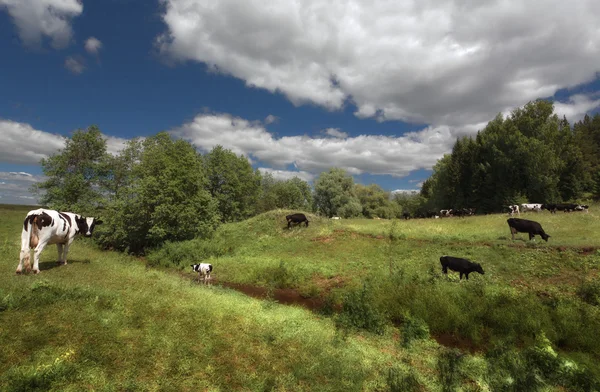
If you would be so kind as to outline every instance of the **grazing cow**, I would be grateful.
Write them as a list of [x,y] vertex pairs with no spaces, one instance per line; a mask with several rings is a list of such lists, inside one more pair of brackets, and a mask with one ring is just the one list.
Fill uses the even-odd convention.
[[580,206],[578,204],[568,203],[562,203],[560,204],[556,204],[556,210],[567,212],[571,212],[576,210],[577,206],[578,207]]
[[286,218],[288,225],[288,229],[291,228],[291,224],[293,223],[298,224],[305,222],[307,228],[309,223],[309,222],[307,218],[304,214],[300,213],[296,213],[296,214],[287,215]]
[[541,209],[543,209],[547,210],[551,213],[555,213],[557,209],[557,204],[542,204]]
[[525,233],[529,233],[529,240],[533,239],[535,235],[539,235],[547,242],[550,235],[547,235],[539,223],[534,221],[524,219],[516,218],[510,218],[507,220],[512,236],[512,240],[514,240],[514,235],[519,232]]
[[198,273],[198,282],[200,282],[200,278],[204,278],[203,279],[204,284],[208,284],[210,279],[211,279],[211,273],[213,269],[213,268],[212,264],[205,263],[202,263],[198,264],[192,264],[191,266],[193,270],[193,271]]
[[508,207],[510,216],[514,216],[515,214],[520,215],[519,205],[509,205]]
[[578,205],[575,209],[575,211],[586,211],[584,212],[589,213],[589,206],[587,205]]
[[402,212],[404,213],[402,215],[403,219],[407,220],[410,219],[410,213],[408,212]]
[[462,279],[464,273],[467,280],[470,272],[477,272],[483,275],[484,271],[479,263],[475,263],[463,258],[454,257],[450,256],[440,256],[440,262],[442,266],[442,272],[447,275],[449,269],[460,273],[460,279]]
[[542,204],[536,203],[527,203],[525,204],[521,204],[520,206],[520,210],[525,213],[525,212],[530,211],[534,211],[538,213],[540,212],[542,208]]
[[34,254],[33,273],[39,273],[39,256],[46,245],[57,244],[59,264],[67,264],[67,255],[69,248],[77,234],[82,234],[86,237],[91,237],[95,226],[103,222],[95,218],[88,217],[88,218],[69,212],[59,212],[54,210],[42,209],[37,209],[29,212],[24,220],[21,241],[20,261],[16,270],[16,274],[20,274],[24,265],[27,272],[31,271],[30,258],[30,249],[34,248]]
[[452,216],[453,212],[453,210],[451,209],[442,209],[444,210],[440,210],[439,216],[442,217],[448,217]]

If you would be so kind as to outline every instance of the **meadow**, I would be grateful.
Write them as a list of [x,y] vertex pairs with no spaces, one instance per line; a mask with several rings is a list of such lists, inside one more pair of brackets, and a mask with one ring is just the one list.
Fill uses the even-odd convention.
[[[512,242],[505,215],[497,214],[460,218],[407,220],[329,220],[309,214],[310,226],[287,229],[284,217],[290,211],[272,211],[242,222],[222,225],[211,239],[171,243],[140,258],[100,249],[90,240],[79,239],[71,248],[68,266],[56,266],[56,247],[50,246],[41,254],[41,274],[16,276],[22,220],[28,208],[0,208],[0,390],[205,391],[530,391],[600,390],[600,279],[600,205],[591,205],[589,213],[522,214],[541,223],[551,237],[548,243],[519,234]],[[457,273],[442,275],[439,257],[446,254],[468,258],[482,264],[486,275],[471,273],[469,281],[459,280]],[[202,261],[214,264],[212,287],[196,284],[189,265]],[[283,304],[282,293],[312,303],[311,309]],[[252,298],[227,287],[263,288],[264,298]]]

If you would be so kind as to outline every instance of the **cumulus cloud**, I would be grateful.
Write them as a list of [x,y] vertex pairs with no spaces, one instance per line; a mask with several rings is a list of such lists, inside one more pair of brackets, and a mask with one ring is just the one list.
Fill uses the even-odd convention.
[[29,190],[32,185],[45,179],[45,176],[35,175],[25,172],[0,172],[0,197],[3,201],[3,203],[26,204],[33,204],[37,203],[37,198]]
[[76,55],[77,56],[68,56],[65,60],[65,68],[66,68],[71,72],[75,74],[81,74],[85,69],[85,63],[84,59],[80,56]]
[[[37,165],[42,158],[46,158],[60,149],[64,147],[65,139],[63,136],[50,133],[34,129],[29,124],[0,119],[0,133],[2,136],[2,143],[0,143],[0,161],[6,163],[28,164]],[[35,144],[31,142],[35,140]]]
[[57,49],[66,47],[72,39],[71,19],[78,16],[82,13],[83,6],[79,0],[0,0],[0,10],[5,9],[12,18],[18,30],[19,37],[24,44],[28,46],[41,46],[42,41],[42,37],[48,37],[51,41],[51,46]]
[[336,138],[340,138],[342,139],[348,137],[348,134],[339,130],[338,128],[327,128],[329,129],[325,129],[324,132],[326,135],[331,136]]
[[283,181],[291,179],[296,177],[307,182],[312,182],[316,176],[314,174],[303,171],[296,171],[278,170],[270,168],[261,167],[257,169],[263,173],[268,173],[272,175],[274,179]]
[[94,55],[98,54],[103,45],[101,41],[94,37],[89,37],[85,42],[84,46],[86,51],[90,54]]
[[568,120],[572,123],[582,120],[586,113],[596,108],[600,107],[600,99],[592,99],[591,97],[584,95],[578,94],[570,97],[567,102],[555,102],[554,106],[555,108],[555,112],[559,117],[566,116]]
[[277,138],[267,131],[263,124],[224,114],[205,114],[197,115],[192,121],[169,131],[175,136],[189,141],[203,151],[208,151],[217,145],[221,145],[237,154],[242,154],[248,157],[270,165],[275,169],[284,170],[289,164],[293,165],[300,171],[317,174],[332,167],[341,167],[353,174],[368,173],[401,177],[416,169],[431,168],[438,158],[450,149],[455,140],[450,127],[428,127],[418,132],[409,133],[400,137],[365,135],[343,138],[313,138],[306,136],[286,136]]
[[[2,135],[2,143],[0,143],[0,162],[5,163],[37,165],[40,160],[58,152],[65,147],[65,142],[66,138],[64,136],[34,129],[30,124],[0,119],[0,135]],[[108,153],[115,155],[126,146],[127,139],[118,137],[103,135],[107,142],[107,149]],[[24,176],[28,173],[22,173]],[[35,143],[31,142],[35,139]]]
[[307,0],[285,0],[274,2],[255,0],[161,0],[164,5],[163,19],[167,30],[155,39],[159,50],[171,60],[204,62],[212,70],[229,74],[245,81],[247,85],[285,94],[294,104],[313,103],[329,109],[339,109],[349,102],[356,105],[356,115],[362,118],[372,117],[381,120],[400,120],[437,126],[461,127],[487,121],[499,112],[520,106],[533,99],[551,96],[559,89],[592,81],[599,70],[600,38],[597,17],[600,13],[600,2],[596,0],[569,2],[558,0],[493,0],[482,2],[450,0],[388,2]]

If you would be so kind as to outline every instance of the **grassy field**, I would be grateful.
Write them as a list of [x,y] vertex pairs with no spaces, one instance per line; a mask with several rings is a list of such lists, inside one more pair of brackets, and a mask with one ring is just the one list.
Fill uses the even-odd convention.
[[[41,274],[16,276],[14,272],[18,261],[21,224],[27,209],[0,208],[0,390],[205,391],[453,391],[598,390],[600,377],[600,309],[600,225],[599,206],[592,205],[589,214],[530,214],[551,236],[549,242],[528,242],[523,234],[512,242],[505,215],[402,221],[349,220],[333,221],[311,216],[310,227],[285,228],[285,211],[274,211],[243,222],[222,226],[212,239],[169,244],[143,260],[97,249],[90,240],[78,240],[71,248],[68,265],[57,267],[54,245],[41,254]],[[486,275],[472,274],[470,280],[459,282],[456,272],[443,277],[438,259],[443,254],[465,257],[481,263]],[[307,299],[318,299],[319,309],[314,311],[276,303],[277,293],[286,290]],[[189,264],[201,261],[213,263],[213,287],[195,285]],[[228,283],[266,288],[266,299],[254,299],[222,286]]]

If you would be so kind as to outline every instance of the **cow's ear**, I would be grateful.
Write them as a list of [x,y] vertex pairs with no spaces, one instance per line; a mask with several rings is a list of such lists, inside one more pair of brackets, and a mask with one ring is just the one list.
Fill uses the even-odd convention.
[[95,220],[95,224],[98,225],[102,224],[104,222],[101,220]]

